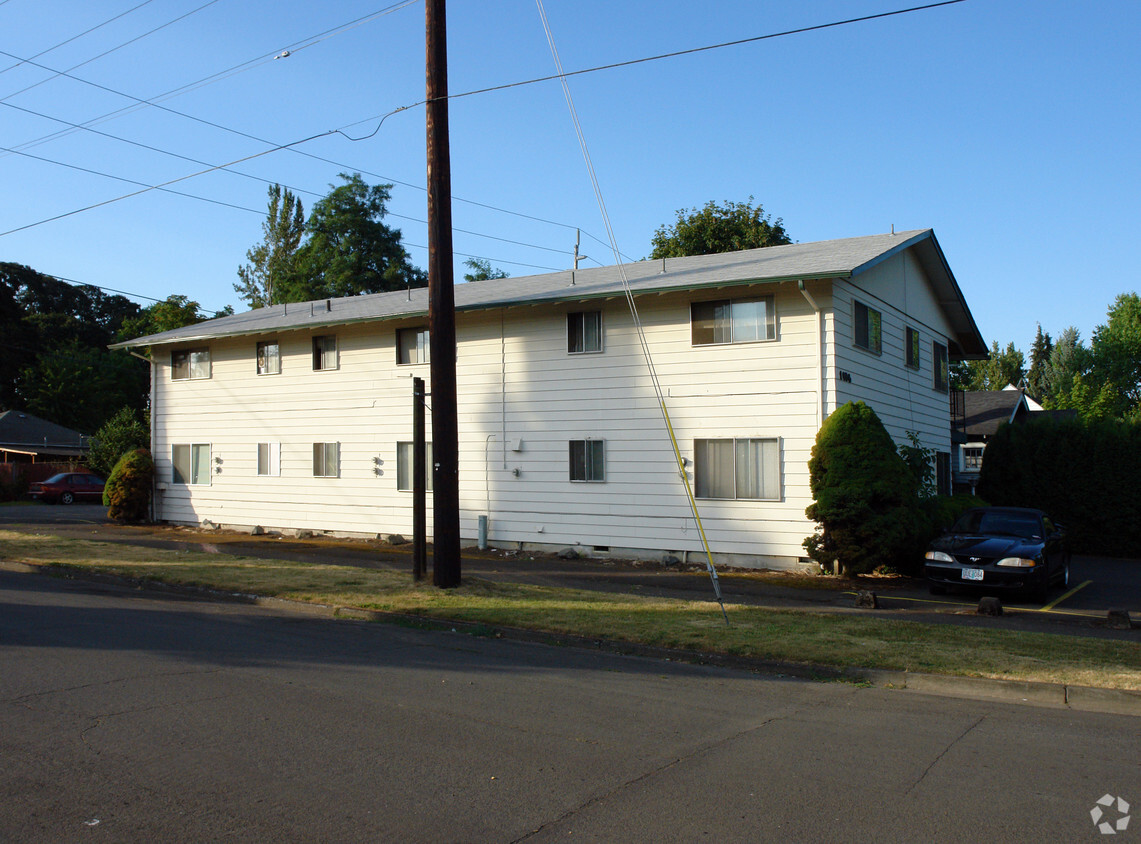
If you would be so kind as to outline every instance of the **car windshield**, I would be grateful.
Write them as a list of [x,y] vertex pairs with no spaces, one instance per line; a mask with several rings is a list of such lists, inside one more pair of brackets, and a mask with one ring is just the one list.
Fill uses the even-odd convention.
[[51,484],[63,483],[67,477],[67,473],[60,473],[50,477],[42,483],[53,483]]
[[960,533],[967,533],[979,535],[989,535],[1012,536],[1029,539],[1041,537],[1041,529],[1038,518],[1032,514],[998,511],[976,510],[964,514],[956,523],[954,530]]

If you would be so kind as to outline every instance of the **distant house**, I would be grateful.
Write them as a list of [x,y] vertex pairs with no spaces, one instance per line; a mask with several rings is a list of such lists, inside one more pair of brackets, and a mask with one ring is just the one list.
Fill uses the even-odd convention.
[[[626,296],[634,301],[715,561],[735,565],[795,568],[803,558],[802,540],[814,530],[804,512],[811,499],[806,465],[820,424],[848,400],[863,400],[873,407],[898,443],[912,430],[936,453],[940,487],[950,491],[951,461],[948,360],[986,358],[986,346],[932,230],[906,232],[462,284],[455,286],[461,536],[474,543],[480,515],[488,517],[490,545],[513,548],[577,548],[582,554],[684,555],[702,550]],[[411,533],[412,376],[430,379],[426,289],[264,307],[120,344],[149,348],[152,365],[152,445],[158,473],[156,515],[168,522],[365,535]]]
[[89,450],[89,439],[78,432],[23,411],[9,410],[0,413],[0,462],[25,462],[29,463],[70,461],[85,456]]
[[962,416],[958,422],[959,434],[954,463],[954,487],[974,493],[980,473],[987,444],[1003,424],[1023,423],[1035,419],[1062,419],[1075,417],[1077,412],[1070,410],[1046,410],[1035,400],[1018,387],[1008,386],[1001,391],[970,391],[960,394],[962,405]]

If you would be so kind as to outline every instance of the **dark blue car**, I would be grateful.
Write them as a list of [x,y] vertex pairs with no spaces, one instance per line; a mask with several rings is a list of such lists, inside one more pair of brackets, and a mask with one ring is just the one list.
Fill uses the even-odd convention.
[[946,533],[933,541],[925,555],[924,571],[933,594],[940,594],[952,587],[971,586],[991,590],[1018,590],[1028,594],[1036,601],[1045,601],[1053,584],[1068,585],[1070,556],[1063,528],[1053,523],[1041,510],[1009,507],[973,508],[964,513]]

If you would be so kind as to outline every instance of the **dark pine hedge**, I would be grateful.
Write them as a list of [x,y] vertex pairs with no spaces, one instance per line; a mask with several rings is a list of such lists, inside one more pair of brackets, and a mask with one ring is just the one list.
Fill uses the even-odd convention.
[[986,448],[977,491],[994,505],[1035,507],[1041,509],[1066,528],[1074,552],[1122,557],[1141,557],[1141,426],[1108,421],[1089,423],[1067,420],[1002,426]]

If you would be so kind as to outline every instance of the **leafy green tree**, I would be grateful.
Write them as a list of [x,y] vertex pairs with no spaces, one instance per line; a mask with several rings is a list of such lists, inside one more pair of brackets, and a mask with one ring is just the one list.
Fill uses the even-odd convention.
[[1026,375],[1027,388],[1032,396],[1041,401],[1048,396],[1048,386],[1047,369],[1053,345],[1050,335],[1044,332],[1038,323],[1035,339],[1031,347],[1030,360],[1030,366]]
[[1073,407],[1071,398],[1076,378],[1087,370],[1089,363],[1089,351],[1082,343],[1079,330],[1071,326],[1062,331],[1053,345],[1044,373],[1045,395],[1043,402],[1045,407],[1055,409],[1069,408]]
[[1136,293],[1119,294],[1108,312],[1106,323],[1096,328],[1091,341],[1090,354],[1089,389],[1102,398],[1103,407],[1098,415],[1119,419],[1128,419],[1141,417],[1141,297]]
[[105,484],[102,503],[108,507],[108,517],[116,521],[131,523],[146,522],[149,517],[149,507],[155,470],[153,460],[148,450],[139,448],[124,454],[114,466]]
[[863,402],[848,402],[831,414],[820,428],[808,463],[810,486],[814,501],[805,511],[809,518],[819,523],[819,530],[802,543],[811,557],[827,569],[837,564],[843,574],[868,573],[881,566],[908,568],[924,521],[918,509],[917,480],[874,411]]
[[426,273],[412,265],[402,244],[400,231],[383,223],[391,185],[368,186],[358,174],[341,174],[344,184],[331,187],[331,192],[314,204],[306,228],[308,238],[297,252],[295,271],[285,280],[275,298],[282,302],[305,301],[322,298],[339,297],[426,286]]
[[144,364],[122,351],[111,352],[104,349],[87,346],[74,340],[44,351],[19,373],[17,388],[21,406],[36,415],[84,433],[94,432],[115,412],[115,408],[124,406],[143,407],[149,390],[148,371]]
[[954,380],[958,388],[973,391],[1002,390],[1008,385],[1019,386],[1024,378],[1024,356],[1010,341],[1004,350],[1000,348],[998,342],[993,340],[988,359],[981,361],[965,361],[957,368]]
[[[122,374],[115,355],[105,350],[122,324],[141,310],[138,305],[119,295],[108,295],[93,286],[70,284],[19,264],[0,262],[0,336],[4,337],[5,349],[0,358],[0,408],[31,409],[30,402],[51,403],[39,393],[49,393],[64,386],[36,380],[47,376],[52,367],[39,365],[42,356],[74,357],[76,348],[86,350],[80,355],[87,358],[98,371],[109,365],[115,373]],[[124,385],[125,393],[136,393],[135,387]],[[67,421],[52,418],[63,425]]]
[[509,274],[498,268],[493,268],[489,260],[476,258],[470,258],[463,263],[472,271],[464,274],[464,279],[469,282],[474,281],[488,280],[508,278]]
[[[143,309],[137,317],[127,320],[119,332],[119,340],[133,339],[172,330],[204,321],[212,317],[203,312],[200,304],[181,294],[174,294]],[[228,306],[216,316],[228,315],[234,311]]]
[[754,207],[752,195],[746,203],[726,201],[722,206],[712,200],[701,209],[679,209],[675,224],[658,227],[652,238],[653,250],[649,256],[653,259],[701,255],[788,244],[792,242],[785,231],[781,218],[773,221],[759,203]]
[[235,291],[254,309],[278,302],[279,288],[295,270],[296,258],[305,230],[304,208],[301,202],[292,192],[277,183],[268,188],[269,199],[267,218],[262,224],[263,240],[246,252],[248,263],[238,269],[240,284],[234,284]]
[[150,444],[149,427],[137,409],[131,406],[124,406],[99,428],[95,434],[88,457],[88,464],[95,472],[106,477],[124,453],[139,448],[148,448]]

